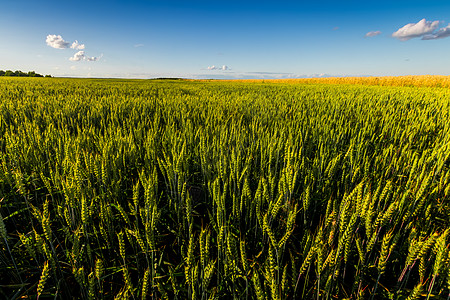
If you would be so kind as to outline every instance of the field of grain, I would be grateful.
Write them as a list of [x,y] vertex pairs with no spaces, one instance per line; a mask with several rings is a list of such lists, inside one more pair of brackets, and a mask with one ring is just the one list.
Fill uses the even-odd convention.
[[450,92],[444,79],[402,81],[406,78],[382,79],[385,84],[365,79],[349,81],[225,81],[140,80],[30,78],[0,78],[0,298],[81,299],[418,299],[448,299],[450,292]]

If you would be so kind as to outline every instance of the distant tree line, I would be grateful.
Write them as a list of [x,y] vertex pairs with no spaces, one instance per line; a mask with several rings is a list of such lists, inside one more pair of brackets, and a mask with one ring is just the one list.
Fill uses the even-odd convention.
[[[26,73],[19,70],[14,71],[8,70],[6,71],[0,70],[0,76],[5,76],[24,77],[44,77],[43,75],[39,74],[34,71],[30,71]],[[51,75],[45,75],[45,77],[51,77]]]

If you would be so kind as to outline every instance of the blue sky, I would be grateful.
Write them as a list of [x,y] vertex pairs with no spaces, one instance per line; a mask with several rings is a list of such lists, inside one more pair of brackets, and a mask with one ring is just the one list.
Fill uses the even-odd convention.
[[0,4],[0,69],[22,70],[57,76],[145,78],[164,77],[209,78],[285,78],[318,76],[387,75],[450,74],[450,1],[257,1],[85,1],[58,1],[2,0]]

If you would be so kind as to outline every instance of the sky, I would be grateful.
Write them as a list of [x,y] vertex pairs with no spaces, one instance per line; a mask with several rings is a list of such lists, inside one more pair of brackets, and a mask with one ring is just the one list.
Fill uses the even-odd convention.
[[199,0],[185,1],[159,0],[100,1],[0,0],[0,70],[19,70],[64,77],[153,78],[164,77],[232,79],[259,78],[292,78],[338,76],[450,75],[450,1],[383,1],[284,1],[244,1],[207,1]]

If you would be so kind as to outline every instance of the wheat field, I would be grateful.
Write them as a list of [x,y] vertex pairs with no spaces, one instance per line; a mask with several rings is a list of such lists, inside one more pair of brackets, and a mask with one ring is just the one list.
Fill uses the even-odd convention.
[[0,78],[0,298],[77,299],[431,299],[450,299],[450,91],[447,77],[409,77],[275,81],[226,81]]

